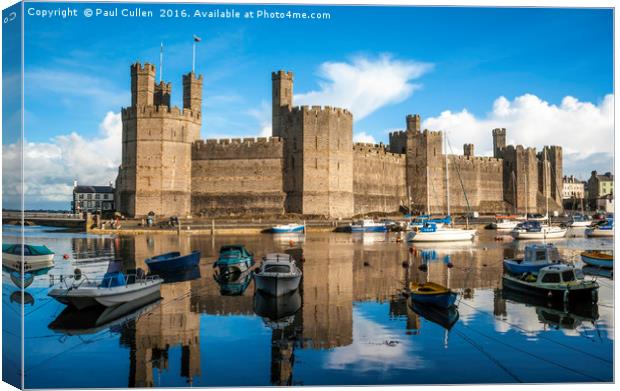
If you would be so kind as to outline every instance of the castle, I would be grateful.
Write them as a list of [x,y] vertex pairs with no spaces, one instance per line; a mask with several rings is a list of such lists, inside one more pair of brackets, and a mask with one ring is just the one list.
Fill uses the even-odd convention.
[[150,64],[131,64],[131,106],[122,109],[122,159],[116,184],[118,210],[126,216],[139,217],[149,214],[185,216],[190,215],[219,216],[232,214],[275,215],[290,213],[316,217],[345,218],[374,212],[393,213],[411,207],[420,212],[446,213],[448,204],[452,213],[475,211],[482,213],[531,212],[561,209],[562,183],[562,148],[557,146],[546,146],[537,154],[535,148],[506,145],[506,129],[494,129],[492,133],[494,150],[493,157],[475,156],[473,144],[464,144],[464,155],[443,155],[443,132],[422,130],[420,115],[407,115],[406,129],[389,134],[389,145],[353,143],[353,115],[344,108],[293,105],[293,72],[272,72],[272,115],[273,137],[236,139],[200,140],[202,89],[203,77],[191,72],[183,76],[183,108],[170,107],[172,84],[163,82],[155,83],[155,67]]

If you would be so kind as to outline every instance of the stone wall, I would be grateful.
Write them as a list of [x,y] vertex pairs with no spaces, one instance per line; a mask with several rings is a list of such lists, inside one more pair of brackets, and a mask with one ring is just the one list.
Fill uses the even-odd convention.
[[283,141],[279,138],[246,138],[244,139],[229,139],[198,141],[192,146],[192,194],[191,199],[192,213],[212,216],[249,213],[256,214],[284,214],[283,169]]
[[389,213],[398,212],[401,205],[407,205],[406,182],[406,159],[404,154],[397,154],[389,152],[384,145],[379,145],[356,143],[353,147],[353,178],[354,214],[359,215],[374,212],[382,212]]

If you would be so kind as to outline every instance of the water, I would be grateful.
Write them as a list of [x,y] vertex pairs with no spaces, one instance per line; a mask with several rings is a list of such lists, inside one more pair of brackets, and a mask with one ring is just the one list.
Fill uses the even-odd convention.
[[[40,227],[27,227],[26,241],[32,244],[44,244],[56,252],[56,267],[39,277],[25,290],[25,387],[32,388],[159,386],[215,386],[365,384],[442,384],[539,382],[609,382],[613,380],[613,279],[596,277],[600,285],[598,306],[551,307],[501,290],[502,258],[523,250],[524,244],[494,241],[494,231],[482,231],[474,244],[417,245],[410,253],[406,243],[395,242],[396,234],[313,233],[303,236],[260,235],[232,237],[145,235],[131,237],[97,236],[59,232]],[[77,264],[85,273],[102,274],[107,260],[117,257],[124,259],[124,269],[145,268],[144,258],[171,250],[186,252],[195,249],[202,251],[200,268],[161,286],[162,300],[116,314],[89,311],[76,314],[47,296],[50,275],[70,274]],[[299,291],[278,303],[255,294],[250,277],[221,286],[214,281],[212,265],[221,244],[242,243],[259,258],[267,252],[287,251],[299,260],[305,274]],[[415,313],[401,293],[409,280],[422,282],[428,279],[451,287],[459,292],[458,319],[450,328],[448,315],[428,319]],[[554,241],[563,256],[580,264],[579,253],[584,249],[612,249],[612,239],[586,239],[578,231],[575,237]],[[20,297],[7,272],[3,272],[3,302],[5,319],[18,316]],[[11,243],[16,231],[5,225],[3,243]],[[418,269],[426,261],[428,272]]]

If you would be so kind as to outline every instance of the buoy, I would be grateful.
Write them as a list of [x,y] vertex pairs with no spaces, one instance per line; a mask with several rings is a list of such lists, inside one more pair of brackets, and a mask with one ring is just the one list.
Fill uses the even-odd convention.
[[406,268],[410,265],[409,264],[407,261],[403,261],[402,263],[402,267],[405,268]]
[[69,255],[68,254],[64,254],[63,257],[63,259],[67,260],[68,258],[69,260]]
[[425,271],[423,272],[427,271],[428,268],[426,264],[422,264],[417,268],[421,271]]
[[294,246],[294,242],[295,241],[291,240],[290,239],[289,244],[291,247]]
[[446,266],[449,268],[453,268],[453,266],[454,266],[452,262],[448,262]]

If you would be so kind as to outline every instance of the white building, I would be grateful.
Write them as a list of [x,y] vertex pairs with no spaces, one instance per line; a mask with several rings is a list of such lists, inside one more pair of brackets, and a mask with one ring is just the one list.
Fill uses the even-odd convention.
[[572,175],[568,177],[566,176],[563,177],[563,184],[562,199],[585,199],[585,182],[581,181],[577,179]]

